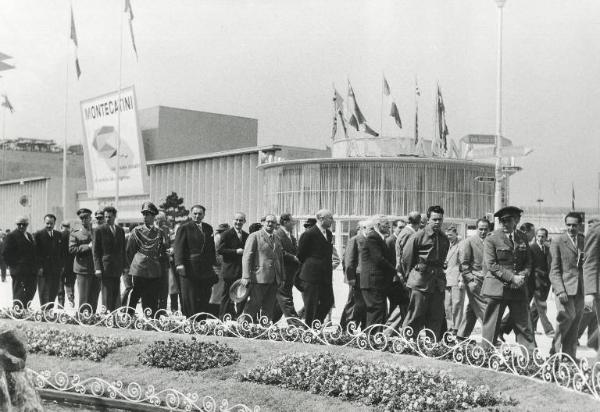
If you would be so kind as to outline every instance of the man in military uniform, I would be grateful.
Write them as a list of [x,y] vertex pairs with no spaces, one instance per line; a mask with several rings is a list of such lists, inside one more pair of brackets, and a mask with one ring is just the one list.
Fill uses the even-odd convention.
[[71,232],[69,240],[69,252],[75,256],[73,267],[73,271],[77,277],[77,287],[79,298],[78,307],[80,311],[86,310],[83,305],[90,305],[92,313],[96,312],[100,288],[100,281],[95,275],[95,271],[92,250],[93,246],[92,237],[92,221],[91,216],[92,212],[88,208],[83,208],[76,211],[81,223],[81,227]]
[[516,207],[508,206],[497,211],[494,216],[499,219],[500,228],[487,237],[484,242],[484,266],[487,270],[482,287],[482,294],[487,300],[483,321],[482,338],[489,343],[494,343],[504,310],[508,307],[513,321],[517,342],[531,352],[535,347],[528,302],[527,283],[532,267],[531,251],[525,235],[516,229],[522,210]]

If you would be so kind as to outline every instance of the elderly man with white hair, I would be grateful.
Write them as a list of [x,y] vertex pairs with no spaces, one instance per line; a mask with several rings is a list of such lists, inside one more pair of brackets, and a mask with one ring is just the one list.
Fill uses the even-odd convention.
[[36,252],[36,248],[33,237],[27,230],[29,223],[29,218],[21,216],[16,219],[16,229],[9,233],[6,237],[3,255],[5,261],[9,267],[12,280],[12,293],[14,301],[19,301],[25,308],[30,303],[36,293],[37,283],[37,273],[38,269]]

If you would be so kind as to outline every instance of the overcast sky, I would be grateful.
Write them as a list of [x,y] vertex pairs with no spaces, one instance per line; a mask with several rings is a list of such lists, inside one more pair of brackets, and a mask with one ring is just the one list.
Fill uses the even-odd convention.
[[[69,38],[69,1],[0,0],[0,52],[14,56],[10,61],[18,69],[0,73],[0,91],[7,93],[16,111],[5,116],[5,137],[30,137],[62,141],[65,128],[66,81],[68,76],[68,143],[81,142],[79,101],[118,89],[121,22],[123,18],[122,86],[135,85],[139,108],[162,105],[257,118],[259,122],[259,144],[279,144],[320,147],[330,144],[333,82],[343,96],[350,78],[360,106],[372,127],[380,131],[382,72],[386,75],[398,104],[405,128],[401,134],[411,138],[414,126],[414,82],[417,75],[422,94],[420,100],[420,133],[428,139],[432,133],[436,81],[443,89],[450,137],[457,141],[466,134],[495,132],[497,9],[494,0],[374,0],[308,1],[266,0],[260,1],[224,0],[202,1],[131,0],[135,16],[133,23],[139,58],[135,61],[122,0],[72,0],[79,43],[78,53],[83,74],[78,81],[74,72],[74,50]],[[572,181],[575,185],[577,206],[596,206],[600,159],[600,0],[508,0],[504,9],[504,135],[518,145],[534,147],[534,153],[518,162],[525,170],[511,179],[511,204],[532,205],[539,196],[546,206],[569,206]],[[386,119],[383,131],[386,135],[396,131]]]

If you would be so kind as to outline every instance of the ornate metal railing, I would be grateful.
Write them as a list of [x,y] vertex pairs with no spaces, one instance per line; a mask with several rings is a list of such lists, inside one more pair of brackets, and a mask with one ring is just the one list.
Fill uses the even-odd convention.
[[338,324],[314,322],[310,327],[300,319],[292,318],[274,325],[264,316],[256,323],[252,323],[250,317],[244,315],[234,321],[229,317],[221,320],[208,313],[201,313],[187,319],[179,314],[173,315],[161,310],[151,318],[149,309],[142,315],[132,315],[133,309],[124,307],[111,312],[105,310],[93,315],[90,308],[71,314],[63,311],[61,307],[50,308],[46,306],[38,310],[26,309],[17,303],[12,308],[0,309],[0,317],[16,320],[78,325],[86,327],[101,327],[155,331],[208,336],[233,337],[251,340],[263,340],[349,347],[366,350],[417,355],[424,358],[445,360],[485,369],[517,375],[544,382],[552,382],[563,388],[590,395],[600,401],[600,361],[590,365],[587,360],[577,361],[568,355],[560,353],[546,358],[537,348],[530,353],[525,347],[517,344],[504,344],[496,349],[488,340],[480,343],[473,340],[457,340],[452,334],[445,334],[442,340],[438,342],[430,330],[421,331],[416,338],[411,328],[397,330],[385,325],[374,325],[361,331],[352,323],[344,330]]

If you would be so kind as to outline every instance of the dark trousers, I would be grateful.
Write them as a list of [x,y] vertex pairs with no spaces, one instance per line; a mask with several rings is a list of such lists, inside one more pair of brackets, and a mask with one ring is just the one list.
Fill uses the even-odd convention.
[[[595,310],[596,319],[598,323],[597,325],[596,332],[600,329],[600,295],[596,294],[595,297],[593,307],[594,312]],[[596,360],[596,362],[600,361],[600,351],[597,351]],[[588,335],[589,337],[589,333],[588,331]],[[589,342],[588,340],[588,344],[589,346]]]
[[60,279],[60,272],[43,272],[43,274],[38,277],[38,294],[40,302],[40,306],[49,303],[48,308],[54,308],[54,303],[58,294]]
[[587,341],[586,345],[591,348],[598,349],[598,321],[596,317],[596,302],[595,300],[592,309],[588,311],[585,307],[580,324],[578,334],[579,339],[587,329]]
[[145,314],[146,309],[150,309],[150,318],[157,312],[158,298],[158,287],[160,282],[160,278],[147,278],[139,276],[132,276],[132,287],[129,300],[129,307],[134,311],[141,297],[142,308]]
[[63,270],[60,277],[58,291],[57,295],[59,304],[64,307],[65,303],[65,293],[68,300],[74,307],[74,297],[75,275],[72,270],[72,261],[71,265]]
[[538,321],[541,321],[542,326],[545,334],[549,334],[555,331],[551,322],[548,318],[547,313],[547,301],[542,299],[537,291],[534,295],[533,302],[531,303],[530,310],[532,321],[532,328],[534,333],[536,332],[537,328]]
[[361,289],[366,308],[366,327],[369,327],[373,325],[380,325],[384,324],[387,313],[387,295],[385,290],[371,288],[369,289]]
[[359,284],[354,285],[349,285],[349,289],[347,301],[341,315],[340,326],[345,330],[350,322],[354,322],[356,326],[363,328],[367,326],[366,307]]
[[77,287],[79,298],[78,307],[80,312],[86,309],[81,306],[88,303],[91,307],[92,313],[96,313],[100,289],[100,280],[93,274],[77,274]]
[[121,306],[126,307],[128,306],[131,291],[133,287],[132,278],[132,276],[128,274],[125,274],[121,276],[121,277],[123,284],[123,291],[121,295]]
[[[212,290],[212,283],[204,281],[192,279],[188,277],[179,276],[180,284],[180,293],[182,312],[188,318],[198,313],[210,313],[209,302]],[[203,316],[198,317],[198,320],[206,318],[204,314]]]
[[580,289],[576,295],[568,296],[568,303],[562,304],[557,296],[555,299],[557,311],[557,329],[552,343],[551,354],[562,352],[569,355],[575,360],[578,340],[578,331],[584,308],[584,297],[582,287]]
[[305,322],[308,326],[312,326],[313,321],[319,320],[322,324],[330,309],[333,307],[334,299],[332,284],[325,284],[308,282],[302,281],[302,295],[304,303],[305,313]]
[[4,261],[0,261],[0,272],[1,280],[2,282],[6,281],[7,270],[7,266],[5,262]]
[[273,322],[277,322],[281,319],[282,315],[289,319],[290,318],[298,318],[298,314],[296,312],[293,300],[293,283],[290,279],[290,281],[283,281],[277,285],[276,298],[276,304],[274,308],[273,318]]
[[[403,320],[407,313],[410,300],[410,294],[409,290],[404,283],[397,281],[399,282],[393,282],[387,293],[387,297],[389,301],[389,306],[386,321],[390,325],[397,321],[396,316]],[[401,323],[401,319],[400,321],[397,323]]]
[[409,304],[408,311],[402,327],[411,327],[414,333],[413,337],[417,338],[418,334],[424,327],[430,329],[434,334],[436,339],[440,341],[443,333],[446,329],[445,322],[445,310],[444,305],[445,295],[445,291],[434,290],[430,292],[423,292],[416,289],[412,289]]
[[167,306],[167,302],[169,295],[169,274],[168,272],[169,268],[169,264],[161,262],[161,276],[158,283],[157,302],[157,308],[160,310],[165,310],[166,312]]
[[103,277],[101,281],[102,305],[110,312],[114,311],[121,305],[120,288],[120,277]]
[[478,318],[483,322],[486,305],[486,300],[478,293],[474,293],[466,286],[466,292],[468,299],[468,305],[460,325],[458,329],[457,336],[464,338],[468,338],[471,334]]
[[222,319],[228,314],[232,316],[232,319],[236,319],[243,311],[246,303],[246,301],[243,301],[236,304],[231,300],[230,295],[230,289],[232,285],[237,279],[224,279],[224,284],[222,292],[221,301],[219,309],[219,318]]
[[248,300],[245,305],[243,313],[251,316],[255,322],[259,320],[258,316],[261,311],[263,316],[267,316],[269,320],[273,320],[273,312],[277,301],[276,300],[277,287],[275,282],[266,284],[252,283]]
[[35,295],[37,286],[37,277],[35,273],[25,273],[16,269],[11,269],[12,289],[13,300],[18,301],[26,308]]
[[533,332],[531,328],[531,322],[528,299],[510,300],[505,300],[501,298],[492,298],[488,297],[486,301],[486,307],[483,322],[482,337],[493,344],[497,336],[505,309],[509,308],[509,315],[511,319],[515,333],[517,342],[522,345],[528,350],[530,355],[535,347]]

